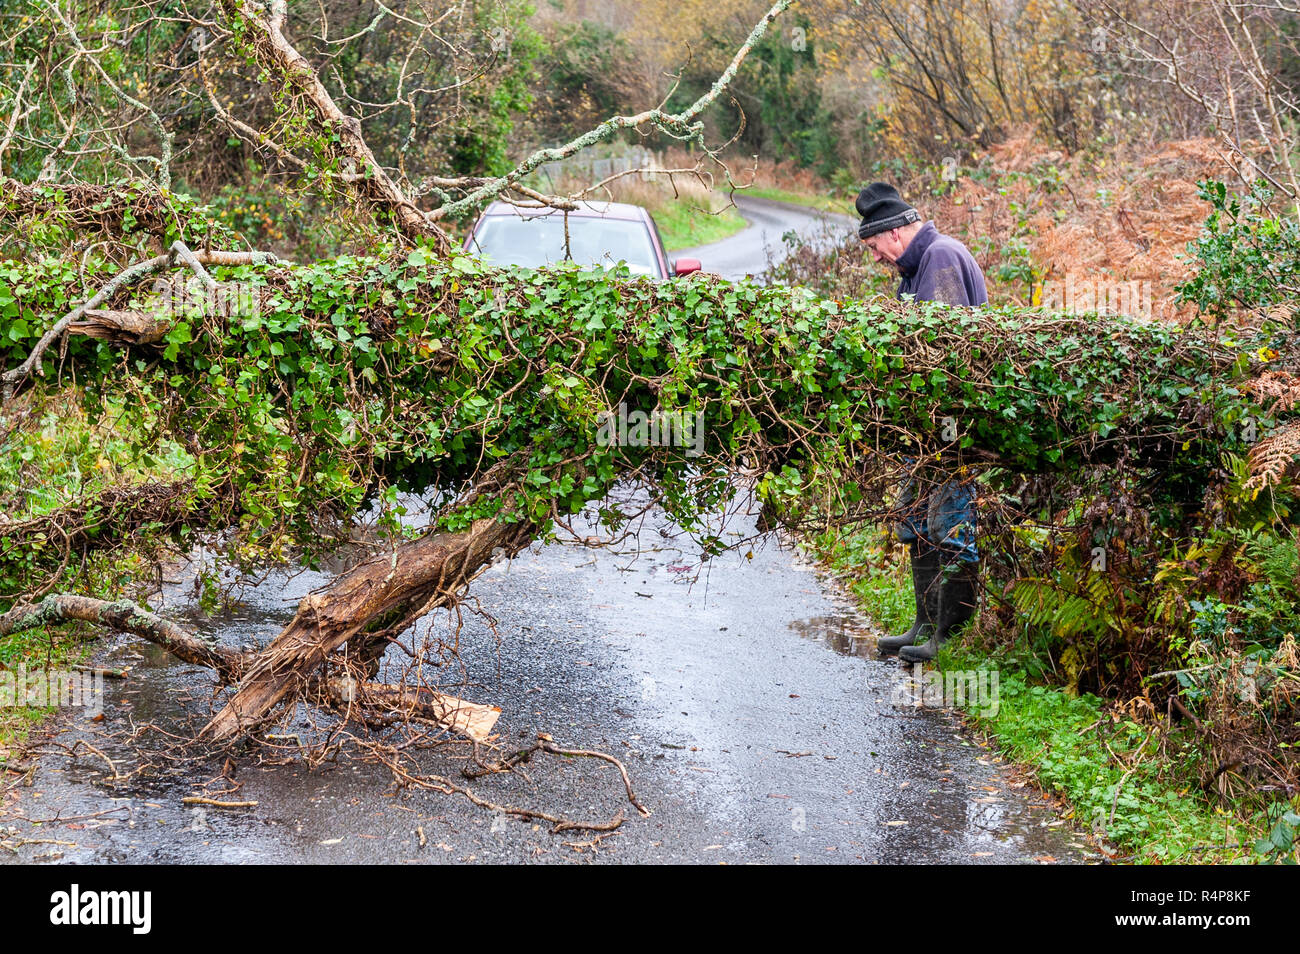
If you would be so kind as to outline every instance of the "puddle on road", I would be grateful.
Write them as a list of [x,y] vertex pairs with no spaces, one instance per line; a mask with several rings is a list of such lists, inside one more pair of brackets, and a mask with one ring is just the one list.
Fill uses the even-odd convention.
[[851,616],[835,614],[819,616],[791,622],[789,627],[802,638],[814,642],[823,644],[840,655],[874,659],[877,634],[877,630]]

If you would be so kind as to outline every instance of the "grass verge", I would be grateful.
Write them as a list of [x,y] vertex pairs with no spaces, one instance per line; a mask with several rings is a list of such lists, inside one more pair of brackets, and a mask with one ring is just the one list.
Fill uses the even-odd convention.
[[[14,402],[0,422],[0,515],[15,521],[41,516],[115,486],[128,486],[146,479],[181,475],[189,464],[188,456],[175,445],[165,443],[141,453],[142,438],[133,432],[121,405],[108,406],[94,419],[88,416],[75,387],[48,391],[38,386]],[[24,672],[30,677],[56,670],[67,671],[88,657],[96,634],[90,627],[68,626],[53,630],[33,630],[0,637],[0,768],[13,759],[31,733],[56,710],[46,706],[20,705],[15,691]],[[0,548],[0,612],[7,610],[19,594],[67,589],[108,599],[121,597],[129,579],[149,579],[144,558],[133,552],[71,554],[61,565],[57,552],[48,556]]]
[[744,189],[740,194],[746,196],[783,202],[828,212],[837,212],[843,214],[854,215],[852,201],[833,198],[825,195],[805,193],[787,190],[776,187],[766,187],[755,186]]
[[1133,721],[1103,699],[1087,694],[1072,697],[1061,689],[1031,683],[1024,673],[979,650],[951,642],[941,653],[937,664],[944,670],[993,670],[999,673],[998,704],[993,712],[968,708],[967,717],[1010,759],[1029,768],[1041,789],[1060,795],[1071,805],[1071,818],[1120,852],[1117,861],[1196,863],[1254,860],[1246,824],[1233,813],[1209,804],[1200,794],[1193,764],[1199,754],[1189,740],[1163,735],[1160,726]]
[[715,213],[704,212],[694,201],[669,199],[649,209],[658,226],[665,248],[669,251],[709,244],[726,238],[744,229],[748,225],[734,207]]
[[16,705],[15,689],[21,676],[26,673],[28,679],[37,674],[57,670],[67,670],[84,660],[89,653],[89,645],[74,636],[65,635],[56,640],[53,634],[45,630],[37,630],[13,635],[0,640],[0,771],[17,756],[30,733],[56,711],[52,706]]

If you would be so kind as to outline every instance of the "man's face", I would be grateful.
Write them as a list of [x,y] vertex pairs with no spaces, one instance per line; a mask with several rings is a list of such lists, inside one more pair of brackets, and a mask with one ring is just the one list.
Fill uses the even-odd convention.
[[899,229],[892,229],[861,240],[864,245],[869,249],[876,263],[884,263],[894,264],[906,249],[906,244],[901,240]]

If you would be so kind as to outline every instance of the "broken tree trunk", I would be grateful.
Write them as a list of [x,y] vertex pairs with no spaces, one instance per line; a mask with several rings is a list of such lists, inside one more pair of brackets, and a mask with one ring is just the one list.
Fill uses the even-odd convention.
[[172,322],[139,311],[102,309],[88,309],[83,314],[83,319],[69,323],[68,333],[81,335],[121,345],[134,345],[155,344],[163,340]]
[[365,682],[344,675],[331,677],[324,682],[325,702],[333,708],[345,711],[355,709],[364,714],[378,713],[388,720],[434,723],[457,732],[475,741],[486,742],[502,711],[499,707],[474,703],[426,688]]
[[[203,730],[200,737],[213,741],[229,740],[258,726],[281,704],[305,692],[333,652],[353,640],[363,641],[375,623],[399,615],[413,620],[439,606],[448,605],[469,581],[502,554],[513,555],[529,543],[537,530],[527,521],[511,524],[486,519],[477,521],[468,532],[431,534],[392,551],[366,559],[321,592],[310,594],[301,601],[296,615],[276,639],[251,660],[234,695]],[[461,720],[461,713],[452,711],[453,720]]]
[[[85,622],[144,637],[184,661],[214,669],[222,683],[236,683],[255,661],[256,657],[202,640],[178,625],[129,601],[108,601],[70,594],[50,595],[36,604],[15,607],[0,617],[0,636],[75,621]],[[501,711],[498,707],[474,703],[426,688],[363,682],[344,674],[310,681],[304,688],[305,699],[370,723],[378,720],[426,723],[449,729],[480,743],[488,739]]]

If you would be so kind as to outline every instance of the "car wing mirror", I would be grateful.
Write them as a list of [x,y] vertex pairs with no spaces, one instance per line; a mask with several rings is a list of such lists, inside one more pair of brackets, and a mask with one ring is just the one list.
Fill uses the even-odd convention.
[[701,271],[702,267],[700,260],[692,258],[678,258],[674,264],[674,276],[684,276]]

